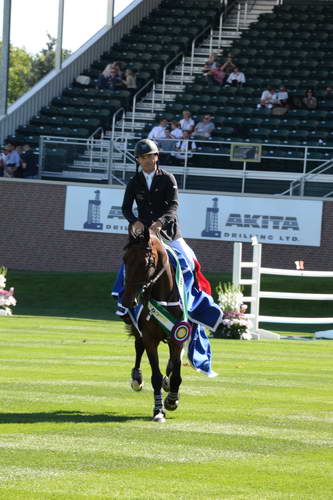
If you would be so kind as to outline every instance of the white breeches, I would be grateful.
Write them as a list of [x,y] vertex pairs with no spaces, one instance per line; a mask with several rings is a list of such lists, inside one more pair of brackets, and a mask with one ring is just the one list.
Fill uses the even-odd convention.
[[180,252],[186,261],[189,268],[193,271],[195,267],[193,259],[197,259],[193,251],[185,241],[182,237],[178,239],[167,243],[170,245],[170,246]]

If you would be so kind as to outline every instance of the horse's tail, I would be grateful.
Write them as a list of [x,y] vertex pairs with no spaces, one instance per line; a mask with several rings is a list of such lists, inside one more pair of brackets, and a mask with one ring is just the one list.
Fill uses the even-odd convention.
[[141,335],[140,333],[135,326],[131,323],[132,324],[125,324],[125,328],[127,331],[129,336],[132,336],[136,338],[141,337]]

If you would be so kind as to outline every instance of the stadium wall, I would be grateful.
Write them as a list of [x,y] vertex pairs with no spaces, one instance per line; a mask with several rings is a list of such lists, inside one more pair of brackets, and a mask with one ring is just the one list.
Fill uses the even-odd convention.
[[[60,182],[33,181],[1,178],[0,183],[0,207],[1,211],[0,264],[10,269],[18,269],[48,271],[86,271],[105,272],[118,270],[122,255],[122,249],[126,241],[126,236],[122,235],[64,230],[64,219],[66,183]],[[269,267],[294,268],[294,260],[304,260],[306,269],[321,270],[333,270],[333,202],[324,202],[321,247],[276,245],[264,244],[262,266]],[[232,254],[233,246],[231,242],[200,240],[188,240],[202,263],[205,272],[232,272]],[[250,244],[243,244],[244,260],[251,260],[252,252]]]

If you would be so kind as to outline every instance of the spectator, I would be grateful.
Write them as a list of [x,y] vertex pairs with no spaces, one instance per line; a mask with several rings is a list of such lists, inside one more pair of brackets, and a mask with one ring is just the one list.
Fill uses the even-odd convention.
[[126,87],[126,88],[131,89],[135,89],[137,88],[136,77],[136,73],[134,70],[130,69],[126,69],[124,75],[124,80],[123,80]]
[[171,131],[170,133],[173,138],[178,140],[182,138],[183,136],[183,131],[181,130],[180,123],[176,120],[172,120],[171,123]]
[[125,70],[123,83],[125,87],[130,93],[131,103],[132,103],[134,95],[135,95],[137,88],[136,77],[136,73],[132,69],[128,69],[126,70]]
[[196,151],[197,147],[194,141],[190,141],[191,135],[189,132],[185,131],[183,134],[183,136],[182,140],[178,141],[175,148],[175,152],[172,155],[177,159],[184,160],[186,157],[186,151],[187,153],[187,158],[191,158],[193,155],[192,153]]
[[181,129],[183,132],[186,131],[192,132],[194,129],[195,123],[193,119],[192,120],[190,111],[186,110],[185,109],[182,113],[183,117],[184,118],[179,121]]
[[221,69],[221,70],[225,72],[228,77],[232,72],[233,72],[236,67],[236,65],[233,60],[233,58],[231,54],[228,54],[228,55],[224,63],[222,64]]
[[22,164],[22,177],[28,179],[34,179],[38,178],[38,164],[37,159],[33,151],[33,150],[29,144],[24,144],[23,147],[23,152],[21,156]]
[[307,91],[306,89],[304,96],[302,100],[302,102],[306,109],[311,110],[316,109],[317,107],[317,98],[315,97],[313,89],[308,89]]
[[111,77],[112,64],[108,64],[103,71],[99,77],[97,83],[97,87],[100,89],[108,89],[109,87],[109,81]]
[[126,66],[124,62],[120,61],[116,61],[111,64],[113,70],[114,68],[117,72],[117,76],[119,76],[119,78],[123,78]]
[[333,96],[333,91],[332,87],[326,87],[325,91],[324,92],[324,97],[327,98],[332,98]]
[[203,76],[205,77],[208,82],[208,80],[211,74],[211,67],[207,64],[209,63],[205,63],[202,69]]
[[233,86],[237,87],[241,87],[246,81],[244,73],[239,70],[239,68],[235,67],[233,71],[228,77],[226,83]]
[[223,66],[222,63],[220,66],[219,64],[216,68],[211,70],[211,74],[212,82],[213,83],[220,85],[223,85],[224,81],[226,77],[226,73],[222,70]]
[[119,75],[118,71],[114,68],[112,70],[111,68],[109,83],[109,88],[112,90],[120,90],[118,89],[124,88],[125,85],[124,85],[123,81]]
[[6,160],[7,154],[6,156],[5,149],[3,148],[1,148],[0,155],[0,177],[2,177],[4,176],[4,172],[6,164]]
[[277,93],[277,102],[273,105],[276,106],[282,106],[284,107],[288,105],[288,101],[289,95],[288,97],[288,92],[285,86],[281,86],[278,92]]
[[7,177],[14,177],[16,170],[20,167],[21,163],[20,156],[18,152],[16,150],[16,145],[13,141],[9,140],[8,140],[5,145],[6,155],[6,165],[4,171],[4,176]]
[[203,117],[202,121],[198,122],[194,129],[193,136],[204,138],[208,138],[210,139],[212,134],[215,129],[215,125],[212,121],[212,116],[208,114]]
[[168,125],[168,121],[164,118],[161,118],[159,125],[153,127],[151,131],[150,131],[148,135],[148,139],[150,139],[154,141],[160,148],[161,146],[161,141],[168,138],[166,129]]
[[167,125],[165,130],[166,138],[166,139],[162,141],[162,150],[166,152],[172,152],[176,146],[176,142],[180,140],[183,136],[183,131],[181,130],[179,122],[176,121],[176,120],[172,120],[170,125]]
[[257,108],[266,108],[271,109],[273,106],[278,100],[277,94],[274,88],[272,87],[268,87],[267,89],[263,91],[260,99],[260,103],[257,106]]
[[284,86],[281,86],[279,90],[276,94],[273,99],[272,106],[272,115],[277,116],[281,116],[285,114],[289,109],[289,98],[287,90]]
[[111,63],[113,64],[108,64],[100,76],[97,83],[97,87],[101,89],[118,89],[124,86],[123,82],[121,78],[122,74],[120,68],[120,66],[116,63]]
[[205,66],[206,66],[210,69],[214,69],[218,67],[219,65],[219,63],[217,61],[217,57],[215,53],[211,53],[211,55],[210,53],[207,62],[206,60]]

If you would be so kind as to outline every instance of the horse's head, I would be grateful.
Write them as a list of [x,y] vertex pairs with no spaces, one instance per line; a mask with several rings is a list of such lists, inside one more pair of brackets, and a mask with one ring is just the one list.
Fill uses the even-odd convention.
[[158,251],[155,242],[156,238],[152,238],[148,228],[146,226],[143,232],[138,234],[134,233],[130,225],[129,232],[129,241],[125,248],[123,259],[125,267],[125,288],[122,300],[122,304],[126,307],[132,307],[138,299],[143,301],[142,297],[152,281],[157,269],[158,261]]

